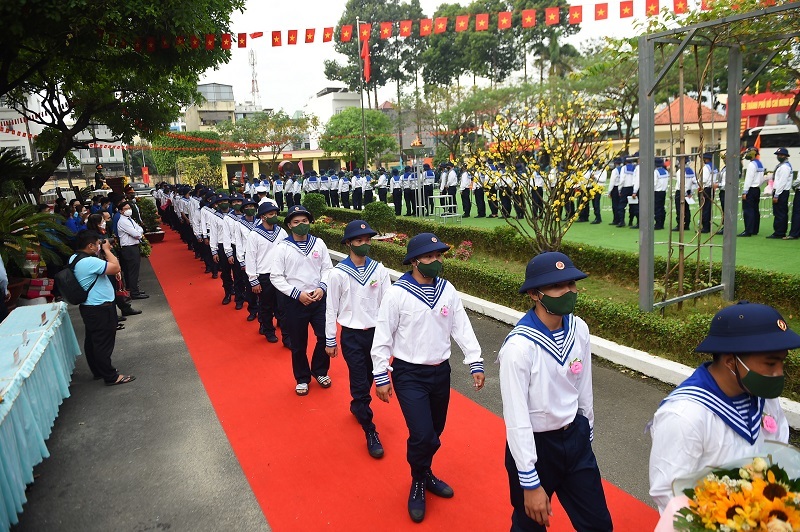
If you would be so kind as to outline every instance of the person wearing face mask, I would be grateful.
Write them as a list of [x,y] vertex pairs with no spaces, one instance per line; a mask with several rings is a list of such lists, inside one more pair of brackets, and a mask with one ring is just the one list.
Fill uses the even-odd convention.
[[239,208],[242,214],[238,219],[234,229],[234,249],[236,260],[234,267],[234,278],[235,292],[242,295],[236,304],[236,310],[243,308],[246,301],[248,308],[248,316],[247,321],[254,321],[257,316],[257,310],[255,296],[251,290],[247,279],[245,258],[247,238],[252,230],[257,226],[259,220],[256,218],[257,204],[254,200],[246,199]]
[[365,432],[368,452],[373,458],[383,458],[384,452],[373,419],[373,412],[371,408],[372,362],[370,354],[375,328],[377,313],[384,295],[391,283],[387,269],[379,262],[368,257],[372,237],[377,234],[365,220],[353,220],[346,226],[341,243],[347,246],[350,255],[334,267],[329,277],[326,306],[326,353],[333,358],[338,355],[337,324],[341,325],[341,351],[349,372],[351,400],[349,408]]
[[122,201],[118,207],[122,216],[117,222],[116,229],[121,251],[121,260],[122,270],[125,277],[126,285],[130,291],[132,299],[146,299],[150,297],[139,288],[139,275],[141,259],[140,248],[140,243],[144,233],[143,229],[132,217],[133,212],[129,201]]
[[770,306],[741,301],[718,311],[712,320],[707,337],[696,347],[696,352],[713,354],[713,360],[702,365],[662,401],[650,425],[652,444],[649,467],[650,493],[662,513],[672,497],[672,484],[675,479],[698,471],[708,466],[720,466],[738,459],[760,455],[763,444],[766,440],[788,443],[789,427],[779,401],[784,385],[784,362],[790,349],[800,348],[800,336],[788,328],[780,313]]
[[534,304],[507,336],[498,354],[500,382],[507,442],[505,457],[512,506],[511,531],[542,531],[552,523],[551,496],[556,493],[574,528],[583,531],[609,531],[613,528],[602,485],[599,469],[591,446],[594,422],[590,336],[587,324],[573,313],[577,297],[576,281],[587,278],[564,253],[544,251],[529,261],[519,293],[528,295]]
[[[131,217],[135,221],[140,225],[142,225],[142,222],[140,212],[137,203],[135,191],[129,183],[124,189],[125,198],[129,205],[132,212]],[[172,218],[175,218],[174,211],[170,206],[169,210]]]
[[779,162],[774,172],[773,197],[772,196],[774,223],[773,224],[773,233],[765,238],[774,239],[781,239],[785,237],[787,233],[789,219],[788,202],[792,184],[793,172],[792,167],[788,160],[789,156],[789,151],[785,148],[779,148],[775,153]]
[[86,221],[90,214],[89,209],[83,206],[79,200],[74,200],[70,203],[69,212],[66,222],[66,225],[75,235],[82,231],[86,230]]
[[[112,239],[112,244],[111,249],[114,250],[113,241],[114,235],[109,232],[108,220],[110,220],[110,216],[106,211],[102,214],[94,214],[90,215],[87,221],[87,230],[93,231],[99,234],[104,238]],[[142,313],[142,311],[133,309],[128,298],[120,294],[115,289],[115,304],[121,312],[122,316],[118,316],[119,325],[118,330],[123,329],[121,322],[126,321],[127,316],[137,315]],[[114,275],[108,275],[109,280],[115,288],[119,287],[124,290],[124,283],[122,274],[121,272]],[[102,259],[106,260],[105,252],[101,248],[97,256]]]
[[[330,359],[325,350],[325,313],[327,285],[332,265],[328,249],[323,240],[308,234],[314,217],[304,206],[296,204],[289,209],[285,222],[290,234],[275,247],[269,271],[272,284],[280,292],[278,305],[286,317],[281,328],[289,333],[291,339],[292,365],[296,385],[295,391],[298,396],[306,396],[312,376],[322,388],[329,388],[332,382],[328,374]],[[307,355],[308,333],[309,324],[313,329],[316,340],[310,367]]]
[[235,262],[231,229],[232,225],[226,220],[230,211],[230,197],[224,193],[214,198],[213,203],[214,209],[210,217],[209,244],[213,260],[218,266],[224,294],[221,304],[228,305],[231,301],[234,292],[233,273],[232,267]]
[[748,147],[745,153],[744,157],[746,161],[745,176],[742,192],[742,215],[744,223],[744,231],[738,234],[739,237],[749,237],[758,234],[760,227],[760,221],[759,204],[761,193],[761,186],[763,182],[765,169],[759,158],[759,152],[758,148],[752,147]]
[[[412,480],[407,506],[409,515],[414,522],[422,522],[426,511],[426,491],[442,498],[452,498],[455,490],[432,473],[432,460],[441,445],[440,437],[445,427],[450,395],[450,373],[451,337],[457,342],[464,354],[464,364],[469,367],[475,391],[482,389],[484,384],[484,370],[480,347],[460,297],[454,286],[441,277],[443,253],[451,248],[431,233],[422,233],[409,240],[403,264],[412,266],[412,270],[406,273],[386,291],[379,309],[371,352],[377,398],[388,403],[394,390],[409,430],[407,445],[407,460],[410,465]],[[389,361],[394,356],[391,368]]]

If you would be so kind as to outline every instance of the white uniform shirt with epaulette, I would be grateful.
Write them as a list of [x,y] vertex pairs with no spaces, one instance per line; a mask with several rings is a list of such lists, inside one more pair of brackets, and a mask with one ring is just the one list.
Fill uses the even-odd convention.
[[327,246],[322,240],[309,234],[306,241],[299,242],[294,240],[291,234],[278,243],[273,252],[273,257],[270,269],[270,279],[275,288],[284,294],[297,300],[302,292],[310,292],[320,287],[326,292],[328,278],[333,267]]
[[[686,175],[684,184],[685,188],[685,192],[687,195],[694,194],[698,189],[699,185],[696,178],[696,174],[694,172],[691,168],[687,166],[686,169]],[[679,190],[681,175],[682,175],[680,169],[676,173],[676,191]]]
[[793,174],[792,167],[788,160],[787,160],[777,166],[774,172],[773,183],[773,196],[776,197],[785,191],[789,191],[791,188]]
[[260,224],[260,220],[255,216],[252,221],[248,221],[246,217],[243,214],[238,220],[236,227],[234,242],[236,246],[236,258],[241,268],[246,266],[245,261],[248,235]]
[[200,211],[201,213],[200,217],[201,219],[201,229],[203,233],[203,238],[209,238],[209,246],[210,244],[210,232],[213,221],[215,209],[207,205],[201,207]]
[[742,194],[746,194],[750,188],[760,187],[763,182],[765,170],[763,165],[759,159],[754,159],[749,162],[746,170],[744,184],[742,191]]
[[379,189],[383,189],[387,188],[388,184],[388,177],[385,172],[381,172],[378,178],[376,187]]
[[468,190],[472,190],[472,178],[469,173],[465,170],[461,175],[459,187],[460,191]]
[[424,171],[423,178],[423,185],[430,186],[434,185],[435,181],[435,172],[431,169]]
[[709,162],[709,163],[704,164],[702,171],[701,184],[703,188],[707,188],[712,187],[717,178],[718,170],[714,167],[713,163]]
[[339,176],[334,174],[329,177],[329,190],[334,193],[337,193],[339,190]]
[[449,359],[451,354],[451,336],[465,355],[464,363],[470,366],[472,372],[483,372],[483,360],[481,356],[481,349],[459,295],[451,283],[437,277],[432,285],[419,285],[409,271],[387,290],[380,307],[371,352],[376,386],[389,384],[389,360],[391,356],[409,363],[423,365],[437,365]]
[[374,179],[373,181],[373,176],[369,175],[366,175],[362,177],[363,190],[368,191],[372,191],[373,189]]
[[[706,363],[695,371],[691,377],[677,388],[661,403],[649,427],[653,441],[649,464],[650,494],[662,512],[673,495],[672,486],[674,479],[694,473],[706,467],[718,467],[738,459],[759,455],[764,441],[769,440],[788,443],[789,427],[778,399],[760,399],[743,393],[737,397],[731,398],[724,394],[711,376]],[[778,429],[772,434],[767,434],[763,428],[765,416],[771,417]]]
[[302,186],[303,192],[309,193],[316,192],[320,191],[320,184],[318,178],[315,176],[310,176],[309,178],[305,179]]
[[326,347],[336,347],[337,322],[344,327],[360,330],[370,329],[376,327],[378,311],[382,300],[391,283],[387,269],[380,262],[367,257],[365,265],[361,267],[356,266],[349,258],[338,263],[331,271],[328,283],[326,303]]
[[329,191],[330,189],[330,181],[328,176],[326,175],[321,175],[319,178],[319,188],[321,192]]
[[251,286],[259,286],[258,276],[269,274],[272,262],[272,253],[279,242],[288,237],[288,235],[284,229],[275,223],[270,231],[262,224],[255,227],[247,236],[245,258],[245,271]]
[[229,223],[226,221],[227,213],[222,213],[214,209],[209,217],[210,222],[209,239],[209,245],[213,256],[218,255],[218,246],[222,244],[225,255],[229,258],[233,256],[232,241],[230,227]]
[[389,181],[390,191],[395,192],[393,191],[397,189],[402,190],[403,188],[402,176],[398,175],[392,175]]
[[202,221],[200,201],[198,197],[194,196],[190,199],[190,219],[193,232],[196,238],[203,238],[205,235],[202,226]]
[[536,468],[537,454],[534,433],[558,430],[573,422],[578,412],[588,419],[592,440],[594,422],[590,336],[588,327],[582,319],[571,314],[563,317],[562,328],[557,331],[549,331],[531,309],[507,336],[498,354],[500,369],[500,382],[507,441],[517,469],[520,483],[523,489],[536,489],[540,484]]
[[654,171],[654,192],[663,192],[667,191],[669,183],[669,174],[666,168],[662,167],[657,167]]
[[621,166],[615,166],[611,171],[609,181],[609,190],[611,190],[615,187],[620,187],[621,179]]
[[351,182],[349,178],[345,176],[339,179],[338,191],[341,193],[345,193],[350,192],[351,186]]

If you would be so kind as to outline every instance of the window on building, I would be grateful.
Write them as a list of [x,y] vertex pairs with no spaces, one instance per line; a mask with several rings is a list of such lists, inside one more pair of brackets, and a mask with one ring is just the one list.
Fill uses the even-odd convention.
[[115,154],[115,152],[114,148],[110,148],[109,150],[110,154],[109,156],[110,158],[114,158]]

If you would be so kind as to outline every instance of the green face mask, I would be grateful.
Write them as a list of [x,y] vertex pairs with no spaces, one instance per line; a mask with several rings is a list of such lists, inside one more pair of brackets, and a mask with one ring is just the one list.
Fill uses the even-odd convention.
[[443,265],[441,261],[435,260],[428,264],[426,264],[419,262],[417,263],[417,267],[419,271],[424,277],[429,278],[433,278],[438,277],[441,273],[443,269]]
[[275,215],[271,215],[273,216],[265,216],[264,219],[264,223],[271,225],[273,225],[277,222],[277,218],[279,218]]
[[569,291],[561,296],[555,297],[547,296],[540,292],[540,302],[546,311],[550,314],[563,316],[572,313],[576,304],[577,296],[576,292]]
[[244,211],[245,215],[251,217],[255,215],[256,211],[256,209],[252,208],[245,208]]
[[308,234],[310,230],[310,224],[306,223],[301,223],[291,228],[292,233],[300,236],[304,236]]
[[235,211],[240,212],[242,208],[242,205],[240,204],[233,204],[232,207]]
[[736,358],[748,372],[744,377],[740,377],[738,371],[734,372],[741,387],[754,396],[769,399],[780,397],[784,388],[785,380],[785,376],[768,376],[762,375],[751,370],[737,356]]
[[220,202],[222,203],[218,203],[218,209],[222,211],[228,210],[230,205],[226,202]]
[[368,255],[372,246],[369,243],[356,246],[351,245],[350,248],[357,256],[363,257]]

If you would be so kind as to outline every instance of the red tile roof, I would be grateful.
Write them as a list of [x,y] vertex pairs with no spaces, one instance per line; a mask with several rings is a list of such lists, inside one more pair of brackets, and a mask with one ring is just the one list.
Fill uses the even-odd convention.
[[[726,121],[726,117],[710,108],[705,105],[701,105],[694,99],[687,96],[683,96],[684,118],[684,123],[698,123],[698,106],[702,111],[702,120],[704,124],[710,124],[713,116],[713,120],[717,123]],[[655,115],[655,125],[670,125],[670,115],[674,124],[680,124],[680,99],[674,99],[667,108]]]

